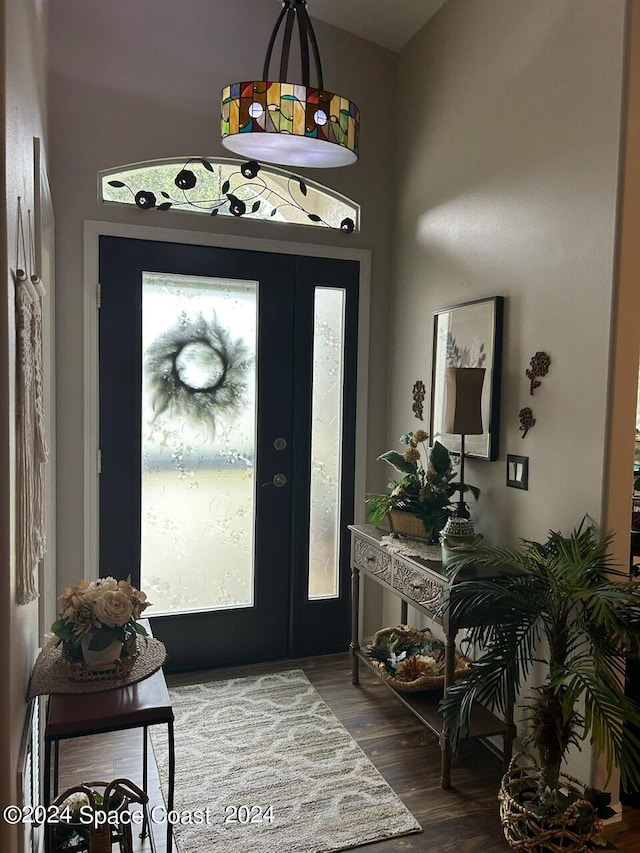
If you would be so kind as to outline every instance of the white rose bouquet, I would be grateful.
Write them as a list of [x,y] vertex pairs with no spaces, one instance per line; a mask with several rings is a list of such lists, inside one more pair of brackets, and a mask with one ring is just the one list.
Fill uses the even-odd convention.
[[147,632],[137,621],[145,609],[150,606],[145,593],[132,586],[129,578],[125,581],[108,577],[93,581],[81,580],[72,587],[68,587],[59,599],[60,607],[59,618],[51,625],[51,630],[66,647],[73,658],[82,658],[81,643],[84,638],[90,637],[88,648],[92,651],[99,651],[106,648],[115,640],[124,643],[132,632],[147,637]]

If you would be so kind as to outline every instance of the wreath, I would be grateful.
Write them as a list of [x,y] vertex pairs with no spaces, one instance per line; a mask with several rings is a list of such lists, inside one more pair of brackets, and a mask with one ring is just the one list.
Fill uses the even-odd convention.
[[254,359],[242,339],[232,340],[229,330],[220,325],[215,314],[209,321],[201,314],[191,318],[183,313],[175,327],[162,333],[146,350],[145,367],[151,388],[154,417],[158,417],[169,409],[196,423],[207,422],[213,430],[220,415],[239,411],[247,385],[246,374]]

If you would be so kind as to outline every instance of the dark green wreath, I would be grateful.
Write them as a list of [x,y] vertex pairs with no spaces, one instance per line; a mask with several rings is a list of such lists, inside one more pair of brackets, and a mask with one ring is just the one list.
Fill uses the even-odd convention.
[[[174,328],[162,333],[147,349],[145,364],[151,390],[154,416],[158,417],[168,409],[196,423],[206,422],[213,430],[220,415],[236,411],[240,408],[247,385],[245,375],[254,361],[243,339],[232,340],[229,331],[220,325],[214,312],[212,320],[206,320],[201,313],[193,318],[182,316]],[[204,375],[202,383],[194,384],[188,377],[189,368],[201,360],[203,355],[209,360],[209,373]]]

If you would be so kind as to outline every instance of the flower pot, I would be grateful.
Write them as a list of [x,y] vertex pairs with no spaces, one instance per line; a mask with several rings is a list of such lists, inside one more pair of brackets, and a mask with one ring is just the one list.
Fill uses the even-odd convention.
[[99,650],[92,650],[88,648],[94,633],[88,633],[82,638],[81,643],[83,659],[89,670],[94,671],[101,671],[113,668],[115,661],[121,657],[123,647],[123,643],[114,639],[106,648]]
[[[512,760],[507,772],[503,777],[498,797],[501,823],[506,840],[511,848],[522,853],[580,853],[594,849],[589,842],[599,833],[601,825],[592,804],[582,798],[586,786],[571,776],[560,774],[563,787],[576,793],[580,798],[568,807],[564,813],[549,817],[539,818],[524,802],[526,794],[530,796],[537,791],[540,770],[532,761],[526,766],[518,765],[516,756]],[[574,823],[578,810],[591,812],[590,829],[586,832],[580,832]]]
[[420,517],[408,512],[397,510],[390,510],[388,513],[389,521],[392,534],[405,536],[432,541],[432,529],[426,529],[422,520]]

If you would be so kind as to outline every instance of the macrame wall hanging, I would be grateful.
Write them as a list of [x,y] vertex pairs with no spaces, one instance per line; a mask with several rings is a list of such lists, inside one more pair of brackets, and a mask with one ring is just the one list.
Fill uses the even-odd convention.
[[[45,489],[45,465],[49,456],[45,433],[42,358],[42,308],[45,292],[44,287],[36,271],[30,210],[28,214],[29,252],[26,244],[21,202],[18,197],[15,278],[16,315],[16,349],[17,461],[16,484],[18,500],[17,511],[17,602],[25,605],[38,597],[37,578],[38,565],[46,550]],[[25,271],[30,268],[31,276]]]

